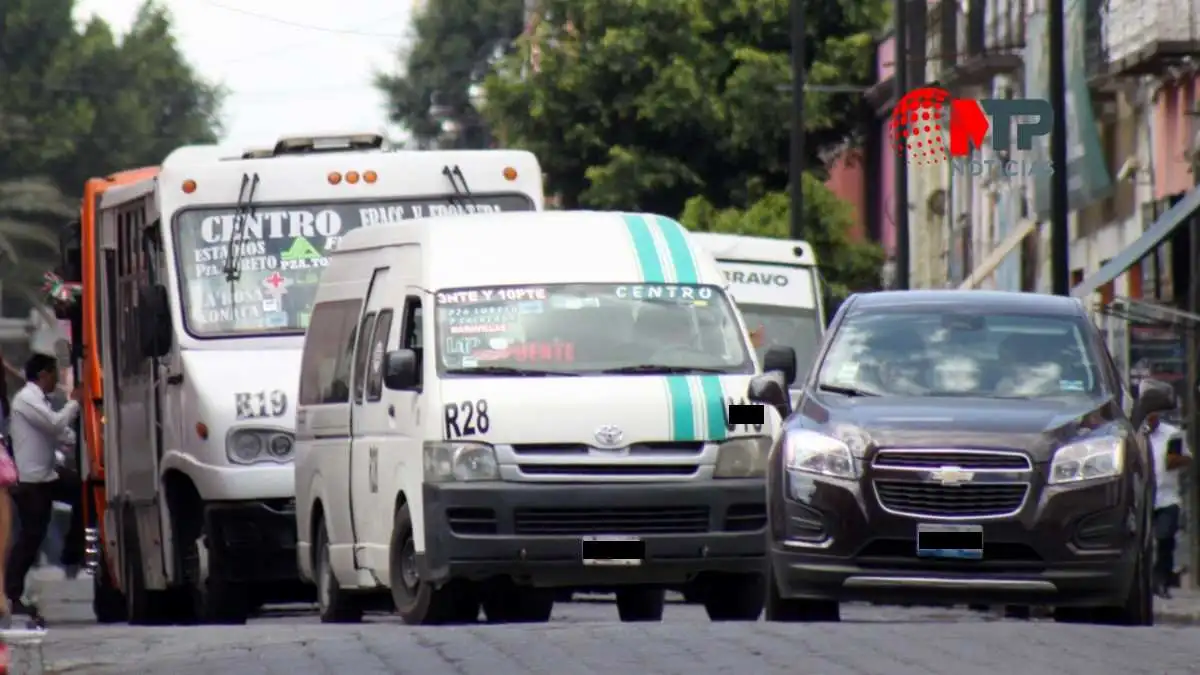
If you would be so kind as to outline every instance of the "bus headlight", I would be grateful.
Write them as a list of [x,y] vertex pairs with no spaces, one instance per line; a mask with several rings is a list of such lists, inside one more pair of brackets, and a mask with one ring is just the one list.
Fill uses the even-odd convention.
[[226,448],[229,461],[238,464],[253,464],[267,462],[283,463],[293,459],[294,441],[292,434],[278,430],[262,429],[243,429],[232,430],[227,438]]
[[714,478],[751,478],[764,476],[771,439],[766,437],[747,437],[729,440],[719,445],[717,461],[714,472]]
[[499,469],[493,446],[481,443],[449,442],[427,442],[424,446],[424,471],[425,481],[433,483],[495,480],[499,479]]

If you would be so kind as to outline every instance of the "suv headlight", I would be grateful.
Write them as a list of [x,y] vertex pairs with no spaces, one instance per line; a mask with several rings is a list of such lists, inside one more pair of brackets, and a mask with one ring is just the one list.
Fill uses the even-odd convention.
[[816,432],[803,430],[785,432],[783,447],[785,467],[789,470],[834,477],[852,479],[858,475],[855,460],[847,444],[835,438]]
[[721,444],[718,449],[718,455],[713,478],[747,478],[760,477],[765,474],[766,462],[770,447],[771,440],[766,437],[747,437],[729,440]]
[[493,446],[481,443],[455,442],[425,442],[424,447],[424,471],[425,481],[433,483],[497,480],[499,476],[498,464]]
[[1060,448],[1055,452],[1049,471],[1048,484],[1065,484],[1117,476],[1122,473],[1124,461],[1124,440],[1119,438],[1108,437],[1077,442]]
[[292,433],[277,430],[265,429],[243,429],[235,429],[228,434],[226,445],[227,456],[231,462],[238,464],[251,464],[268,462],[283,463],[293,460],[294,440]]

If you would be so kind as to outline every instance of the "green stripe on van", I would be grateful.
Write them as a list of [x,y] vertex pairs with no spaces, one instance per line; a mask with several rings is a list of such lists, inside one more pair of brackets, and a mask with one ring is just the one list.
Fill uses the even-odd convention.
[[698,276],[695,262],[683,226],[671,219],[663,216],[656,216],[655,220],[661,234],[667,245],[676,278],[676,283],[685,284],[693,284],[698,283]]
[[649,283],[665,283],[664,272],[657,253],[657,249],[651,234],[650,228],[642,216],[635,214],[621,214],[633,243],[643,281]]
[[704,402],[706,407],[707,441],[722,441],[726,438],[725,411],[725,395],[718,376],[714,375],[700,376],[700,384],[704,394]]
[[697,440],[695,426],[695,412],[686,376],[666,376],[671,407],[672,441],[692,441]]

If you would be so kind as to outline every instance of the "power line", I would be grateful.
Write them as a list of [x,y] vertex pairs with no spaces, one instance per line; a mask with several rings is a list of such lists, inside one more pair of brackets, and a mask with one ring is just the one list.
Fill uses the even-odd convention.
[[375,37],[399,39],[404,39],[408,36],[402,34],[368,31],[359,29],[328,27],[304,23],[270,15],[255,12],[237,7],[230,6],[210,0],[199,0],[204,3],[219,9],[264,21],[290,27],[318,32],[366,37]]
[[[233,58],[227,61],[223,61],[219,65],[225,67],[243,64],[294,52],[304,49],[312,49],[312,41],[306,40],[292,43],[279,47]],[[366,26],[390,22],[398,19],[403,16],[408,16],[410,12],[406,11],[382,16],[364,23]],[[346,37],[364,37],[356,34],[338,34],[333,35],[342,35]],[[376,37],[393,39],[391,35],[372,35]]]

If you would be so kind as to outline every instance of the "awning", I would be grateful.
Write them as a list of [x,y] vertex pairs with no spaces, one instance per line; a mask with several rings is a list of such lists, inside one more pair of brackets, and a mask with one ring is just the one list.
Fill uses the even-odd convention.
[[1103,286],[1111,282],[1153,251],[1182,224],[1200,208],[1200,185],[1193,188],[1178,202],[1160,216],[1142,235],[1071,291],[1073,297],[1086,298]]

